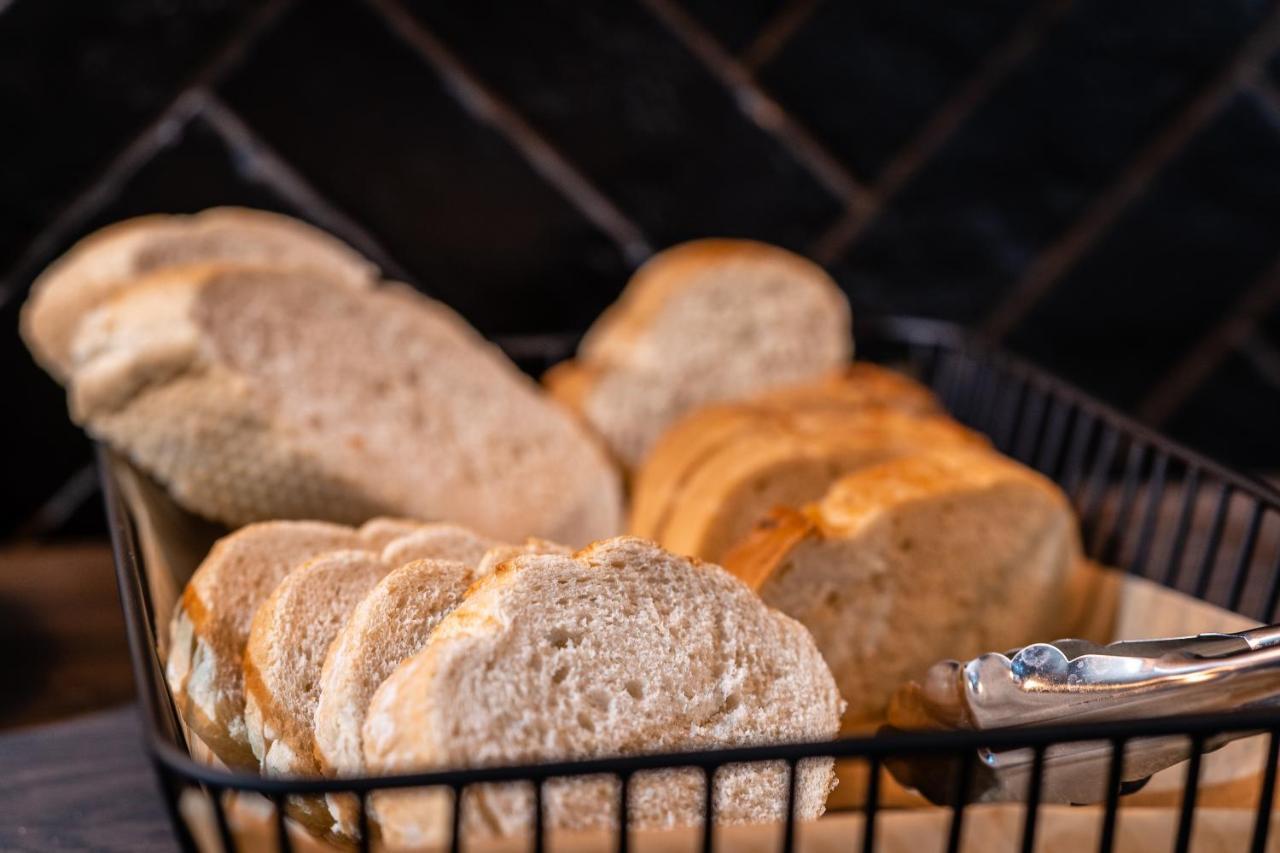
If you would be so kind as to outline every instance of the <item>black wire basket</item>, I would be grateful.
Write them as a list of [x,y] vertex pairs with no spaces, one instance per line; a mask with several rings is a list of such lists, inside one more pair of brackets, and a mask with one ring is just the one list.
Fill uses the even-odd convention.
[[[1116,844],[1125,745],[1143,737],[1184,736],[1190,747],[1176,820],[1175,851],[1189,851],[1196,819],[1203,744],[1216,735],[1248,732],[1266,736],[1265,761],[1251,834],[1240,849],[1267,850],[1280,740],[1280,708],[1218,715],[971,732],[894,732],[815,743],[738,748],[667,755],[639,755],[540,765],[453,770],[392,777],[313,780],[271,779],[224,771],[195,761],[188,752],[177,712],[166,686],[148,577],[134,523],[104,450],[100,452],[104,490],[135,676],[145,716],[146,742],[177,837],[184,849],[199,849],[179,805],[185,792],[203,792],[211,803],[217,839],[225,850],[239,849],[226,808],[226,792],[254,792],[273,802],[275,848],[288,851],[293,845],[283,806],[286,796],[349,792],[359,804],[359,850],[374,848],[367,809],[371,794],[380,790],[434,786],[453,790],[451,850],[466,846],[460,830],[464,790],[471,785],[505,782],[533,784],[530,849],[543,850],[550,833],[544,822],[543,787],[546,780],[607,774],[617,778],[617,818],[608,845],[626,851],[634,838],[628,822],[628,785],[635,774],[659,769],[698,768],[705,777],[698,843],[707,851],[718,845],[712,793],[717,768],[745,762],[781,761],[790,769],[786,819],[780,827],[779,849],[793,850],[799,834],[792,810],[797,762],[814,756],[861,760],[868,770],[862,822],[845,849],[874,850],[880,814],[880,768],[897,759],[924,757],[946,763],[951,792],[945,849],[960,850],[978,749],[1029,749],[1033,757],[1019,844],[1025,852],[1035,848],[1047,749],[1058,744],[1100,741],[1111,749],[1097,849],[1108,851]],[[970,337],[949,324],[892,317],[858,324],[859,357],[898,367],[932,387],[956,419],[988,435],[999,449],[1061,484],[1077,510],[1089,557],[1264,623],[1275,622],[1280,589],[1280,493],[1270,485],[1224,467],[1127,418],[1041,370]],[[550,336],[510,343],[505,348],[527,371],[536,372],[569,353],[573,339]]]

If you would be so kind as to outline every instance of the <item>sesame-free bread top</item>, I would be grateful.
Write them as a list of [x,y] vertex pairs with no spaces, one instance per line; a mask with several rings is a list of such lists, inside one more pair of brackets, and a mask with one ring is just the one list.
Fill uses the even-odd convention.
[[388,285],[364,292],[338,287],[312,273],[201,266],[170,269],[119,294],[83,320],[76,338],[70,394],[73,414],[95,436],[113,445],[166,485],[185,507],[234,526],[266,517],[318,517],[353,523],[380,514],[460,522],[494,538],[517,542],[530,534],[578,544],[616,532],[621,523],[621,489],[617,474],[586,430],[449,309],[402,286]]
[[377,267],[338,239],[303,222],[277,213],[223,206],[192,215],[149,215],[115,223],[82,239],[37,278],[22,313],[21,333],[37,360],[57,379],[65,381],[70,371],[70,347],[80,320],[103,302],[154,270],[197,263],[223,262],[317,271],[336,283],[357,288],[371,287],[377,278]]
[[630,468],[639,464],[663,430],[685,412],[702,404],[744,396],[758,390],[814,377],[849,360],[852,350],[849,307],[843,293],[819,266],[786,250],[747,240],[714,239],[689,242],[657,254],[636,272],[618,300],[603,313],[584,338],[574,364],[548,372],[547,386],[597,431],[620,462]]
[[858,469],[835,482],[821,500],[800,509],[778,509],[725,557],[725,566],[770,603],[808,626],[849,704],[846,723],[854,725],[881,719],[893,690],[941,658],[969,658],[981,653],[1046,639],[1066,585],[1080,558],[1078,534],[1071,506],[1057,487],[1043,476],[992,451],[966,447],[941,447]]
[[766,432],[771,434],[790,433],[803,423],[818,428],[820,414],[831,413],[830,432],[857,428],[839,419],[846,417],[855,419],[867,410],[890,408],[915,415],[943,415],[942,406],[927,388],[903,374],[868,363],[858,362],[829,372],[813,381],[771,389],[736,401],[708,405],[690,412],[665,431],[635,475],[629,521],[629,532],[661,541],[671,504],[700,466],[709,461],[715,454],[746,436]]
[[[807,632],[799,624],[764,606],[745,586],[718,567],[675,556],[642,539],[623,537],[593,544],[575,555],[518,556],[478,583],[459,606],[438,625],[421,652],[400,665],[375,693],[364,727],[365,760],[372,772],[392,773],[424,768],[516,762],[825,738],[835,733],[842,704],[830,675]],[[633,778],[629,806],[632,827],[696,823],[702,816],[702,776],[695,771],[667,771]],[[722,822],[766,821],[781,818],[787,790],[785,767],[774,765],[724,768],[717,778],[716,809]],[[447,799],[437,795],[379,793],[373,803],[385,839],[393,846],[435,842],[449,833]],[[546,785],[545,817],[549,827],[605,827],[615,821],[616,789],[610,780],[580,780]],[[531,825],[527,786],[474,788],[464,812],[464,832],[500,836]],[[800,763],[796,806],[801,818],[820,815],[832,780],[830,761]]]
[[846,473],[890,458],[941,445],[987,446],[987,440],[943,415],[888,406],[775,409],[732,424],[717,412],[693,415],[690,420],[714,436],[707,451],[682,465],[678,446],[663,445],[663,454],[655,453],[636,480],[632,532],[650,536],[671,550],[716,562],[751,530],[752,525],[776,506],[799,506],[822,496],[832,483]]
[[360,536],[354,528],[315,521],[279,521],[251,524],[219,539],[190,579],[172,617],[166,675],[174,699],[190,729],[230,768],[257,767],[244,725],[244,683],[241,663],[254,612],[284,577],[298,565],[324,552],[364,547]]

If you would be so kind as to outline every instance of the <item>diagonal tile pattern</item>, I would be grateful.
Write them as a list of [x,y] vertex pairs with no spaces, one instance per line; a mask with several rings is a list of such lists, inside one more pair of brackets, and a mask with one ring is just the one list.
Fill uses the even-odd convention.
[[[910,311],[977,323],[1100,394],[1166,421],[1176,433],[1243,466],[1280,468],[1280,382],[1275,304],[1266,283],[1274,263],[1280,152],[1277,4],[1250,0],[1103,3],[1096,0],[974,3],[807,0],[628,0],[618,3],[445,4],[418,0],[340,0],[306,3],[211,0],[188,8],[153,0],[86,5],[69,0],[17,0],[0,10],[0,109],[23,132],[0,134],[0,275],[7,371],[25,403],[0,426],[4,461],[17,487],[0,495],[0,528],[39,534],[84,517],[86,442],[65,419],[60,392],[34,368],[13,333],[18,306],[34,272],[92,226],[135,213],[239,202],[296,213],[346,237],[394,273],[449,302],[489,335],[580,330],[611,300],[632,267],[655,248],[707,233],[757,237],[809,252],[830,265],[861,310]],[[1184,369],[1197,352],[1212,357],[1204,370]]]

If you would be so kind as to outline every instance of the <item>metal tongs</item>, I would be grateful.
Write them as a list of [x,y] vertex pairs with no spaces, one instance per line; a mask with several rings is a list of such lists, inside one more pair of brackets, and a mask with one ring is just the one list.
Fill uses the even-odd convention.
[[[895,694],[888,718],[892,727],[979,730],[1073,722],[1099,722],[1280,706],[1280,624],[1232,634],[1212,633],[1176,638],[1120,642],[1104,645],[1072,639],[1030,645],[1007,654],[985,654],[966,663],[949,660],[933,665],[921,683],[907,684]],[[1104,800],[1112,747],[1107,741],[1054,744],[1045,751],[1041,793],[1043,801],[1082,804]],[[1035,759],[1033,749],[981,750],[969,788],[970,802],[1024,801]],[[1191,747],[1187,737],[1161,736],[1134,739],[1125,746],[1122,779],[1125,791],[1135,790],[1156,772],[1188,759]],[[901,783],[917,789],[934,803],[947,803],[953,795],[954,768],[941,768],[935,760],[888,761],[889,769]],[[1252,732],[1232,732],[1204,740],[1203,749],[1207,753]]]

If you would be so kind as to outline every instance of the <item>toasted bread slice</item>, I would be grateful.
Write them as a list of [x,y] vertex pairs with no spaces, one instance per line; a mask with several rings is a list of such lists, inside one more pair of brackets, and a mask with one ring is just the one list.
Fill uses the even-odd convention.
[[987,447],[986,439],[946,418],[883,408],[832,412],[797,412],[738,436],[709,455],[687,476],[660,518],[655,537],[665,548],[716,562],[751,530],[752,526],[776,506],[799,506],[823,496],[829,486],[843,475],[869,465],[931,447],[951,445]]
[[165,271],[150,282],[139,282],[83,320],[77,335],[71,389],[72,411],[91,433],[125,452],[133,462],[165,484],[188,509],[234,526],[265,517],[310,516],[356,523],[376,514],[457,522],[500,540],[517,541],[530,534],[577,544],[616,532],[621,525],[621,485],[617,474],[586,430],[445,306],[396,285],[363,292],[334,286],[312,274],[260,270],[190,267]]
[[595,428],[617,459],[629,469],[638,466],[662,432],[684,413],[706,403],[737,398],[763,389],[809,379],[849,361],[852,350],[849,307],[843,294],[822,268],[786,250],[751,241],[715,239],[690,242],[659,253],[636,272],[617,302],[606,310],[585,336],[574,364],[551,371],[545,379],[551,391]]
[[799,620],[811,630],[849,704],[847,726],[881,719],[893,690],[941,658],[964,658],[1044,639],[1080,551],[1075,520],[1066,497],[1045,477],[993,452],[963,447],[948,447],[896,458],[848,474],[832,485],[823,499],[800,510],[777,510],[724,559],[726,567],[759,593],[766,602]]
[[323,552],[361,547],[361,540],[355,529],[334,524],[306,521],[282,521],[251,524],[219,540],[189,581],[172,617],[166,675],[172,694],[187,724],[229,768],[257,767],[244,724],[244,682],[241,664],[254,612],[292,569]]
[[[805,629],[768,607],[720,568],[677,557],[644,540],[624,537],[596,543],[574,556],[519,556],[479,583],[432,634],[423,650],[400,665],[375,693],[363,730],[365,760],[373,772],[391,773],[423,768],[516,762],[831,737],[835,733],[842,705],[830,674]],[[629,825],[633,827],[698,823],[702,813],[702,775],[676,770],[636,776],[630,786]],[[778,819],[786,803],[786,767],[772,764],[724,768],[717,777],[715,801],[719,819],[729,823]],[[373,802],[386,841],[393,847],[436,842],[449,831],[447,794],[378,793]],[[617,790],[611,779],[548,783],[543,804],[548,827],[599,827],[616,823]],[[506,835],[531,825],[528,786],[471,788],[464,809],[464,831],[476,835]],[[820,815],[832,781],[830,760],[813,760],[798,767],[797,813],[806,819]]]
[[737,438],[754,431],[789,426],[792,416],[805,412],[856,413],[866,409],[891,408],[920,415],[944,413],[934,394],[916,381],[900,373],[866,363],[857,363],[828,373],[814,381],[770,390],[738,401],[707,406],[689,413],[664,433],[635,475],[629,526],[632,534],[659,539],[672,501],[700,465]]
[[357,288],[373,287],[378,271],[373,264],[333,236],[293,218],[263,211],[229,207],[212,209],[193,215],[149,215],[113,224],[81,240],[37,278],[22,313],[21,333],[38,361],[57,379],[66,380],[70,371],[70,346],[81,318],[139,278],[159,269],[196,263],[229,263],[316,270],[335,282]]

